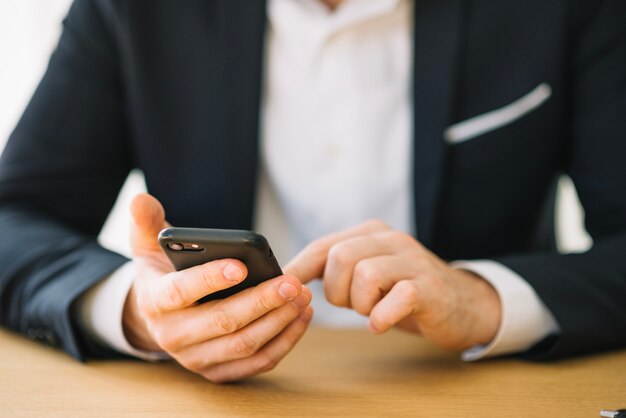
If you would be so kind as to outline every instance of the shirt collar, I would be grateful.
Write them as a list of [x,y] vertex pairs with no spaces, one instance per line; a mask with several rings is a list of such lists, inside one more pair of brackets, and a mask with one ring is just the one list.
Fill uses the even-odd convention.
[[278,27],[288,26],[293,30],[299,28],[300,32],[306,30],[315,32],[317,38],[327,38],[338,32],[354,26],[395,12],[401,3],[408,0],[346,0],[335,10],[331,11],[319,0],[268,0],[268,15],[271,26]]

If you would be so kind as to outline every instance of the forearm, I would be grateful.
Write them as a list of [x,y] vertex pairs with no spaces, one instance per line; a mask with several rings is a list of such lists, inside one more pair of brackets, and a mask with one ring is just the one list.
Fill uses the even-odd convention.
[[124,100],[121,88],[119,68],[111,27],[100,9],[101,3],[89,0],[75,0],[64,23],[64,30],[44,76],[4,150],[0,162],[0,266],[0,320],[3,325],[39,339],[42,334],[51,344],[60,346],[75,357],[84,358],[98,351],[75,325],[70,314],[71,307],[78,297],[124,263],[126,259],[99,246],[96,239],[124,180],[133,166],[129,145]]
[[70,314],[71,306],[79,296],[126,261],[126,259],[99,246],[94,238],[80,234],[32,210],[14,205],[10,206],[3,202],[0,206],[0,233],[4,239],[0,243],[0,265],[4,266],[0,274],[0,318],[2,325],[52,346],[58,346],[76,358],[83,359],[93,354],[85,337],[75,324]]
[[561,255],[557,254],[521,255],[503,258],[498,260],[526,279],[552,312],[561,329],[559,336],[550,343],[530,351],[525,356],[533,359],[544,360],[625,347],[626,343],[626,309],[623,302],[626,298],[626,235],[617,235],[612,238],[596,241],[592,249],[582,254]]

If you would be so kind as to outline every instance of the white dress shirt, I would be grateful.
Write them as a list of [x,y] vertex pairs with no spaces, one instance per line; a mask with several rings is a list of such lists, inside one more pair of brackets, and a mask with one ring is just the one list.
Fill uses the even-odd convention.
[[[418,235],[413,220],[412,193],[412,39],[412,0],[345,0],[338,9],[332,12],[318,0],[269,0],[263,97],[261,108],[261,167],[254,228],[267,237],[280,261],[284,264],[309,242],[329,233],[335,232],[373,218],[381,219],[396,229]],[[558,329],[558,324],[532,288],[523,278],[499,263],[484,260],[456,262],[455,266],[473,271],[488,280],[499,294],[502,305],[502,321],[497,335],[489,345],[471,348],[462,354],[465,360],[523,351]],[[122,352],[148,359],[159,358],[158,354],[138,352],[124,338],[121,322],[123,300],[132,282],[132,262],[81,297],[79,304],[80,320],[96,339]],[[321,280],[310,285],[313,292],[314,322],[328,326],[366,326],[367,320],[353,311],[335,307],[325,301]]]

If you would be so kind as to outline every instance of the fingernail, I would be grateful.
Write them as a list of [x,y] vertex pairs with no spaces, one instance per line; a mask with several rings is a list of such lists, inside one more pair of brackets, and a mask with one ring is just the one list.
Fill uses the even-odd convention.
[[243,273],[242,269],[236,265],[234,264],[229,264],[224,268],[223,273],[224,277],[228,280],[233,281],[239,281],[242,279]]
[[299,308],[300,308],[304,307],[308,305],[310,301],[310,299],[307,294],[306,295],[303,291],[292,303],[295,305]]
[[285,299],[287,300],[291,300],[295,298],[298,294],[298,290],[296,286],[290,283],[286,282],[282,282],[279,286],[278,290],[280,295]]
[[368,327],[370,331],[371,332],[376,334],[380,332],[379,331],[371,322],[368,325]]

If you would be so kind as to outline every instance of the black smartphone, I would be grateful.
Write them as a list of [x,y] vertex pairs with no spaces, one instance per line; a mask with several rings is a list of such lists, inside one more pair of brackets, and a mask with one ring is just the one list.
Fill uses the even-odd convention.
[[183,228],[171,227],[161,231],[158,238],[159,243],[164,252],[172,263],[176,270],[182,270],[214,260],[229,258],[240,260],[245,264],[248,270],[248,274],[244,281],[232,287],[210,294],[199,300],[200,303],[225,298],[272,278],[282,275],[282,271],[265,237],[252,231],[196,228]]

